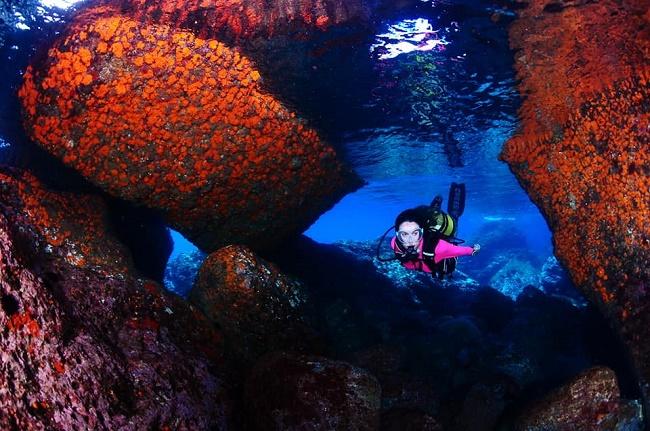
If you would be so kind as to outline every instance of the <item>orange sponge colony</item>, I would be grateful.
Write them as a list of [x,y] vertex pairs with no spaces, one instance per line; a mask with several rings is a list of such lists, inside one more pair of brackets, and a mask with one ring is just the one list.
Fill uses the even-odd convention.
[[50,50],[44,63],[27,68],[19,95],[24,106],[26,127],[32,138],[53,154],[113,195],[163,211],[170,223],[205,250],[212,250],[231,242],[247,243],[254,247],[267,247],[287,235],[299,233],[344,194],[359,185],[359,180],[337,161],[334,150],[322,142],[317,133],[260,86],[261,76],[252,63],[237,50],[218,41],[201,39],[186,31],[177,31],[163,25],[144,24],[100,6],[80,14],[67,33]]
[[[559,2],[551,10],[540,1],[533,1],[527,9],[523,9],[510,34],[512,47],[519,49],[516,59],[517,72],[522,80],[519,91],[526,96],[521,109],[522,132],[506,143],[502,156],[545,215],[553,232],[556,254],[569,270],[577,286],[614,321],[631,351],[643,382],[650,382],[650,244],[650,69],[647,60],[650,49],[650,15],[635,2],[616,2],[607,0],[573,7]],[[646,400],[650,399],[650,388],[643,386]]]

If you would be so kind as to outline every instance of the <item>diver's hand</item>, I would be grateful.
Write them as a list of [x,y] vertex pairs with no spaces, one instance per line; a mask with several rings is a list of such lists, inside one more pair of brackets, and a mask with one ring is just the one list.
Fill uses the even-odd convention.
[[480,251],[481,247],[480,244],[474,244],[472,247],[473,251],[472,252],[472,256],[473,256]]

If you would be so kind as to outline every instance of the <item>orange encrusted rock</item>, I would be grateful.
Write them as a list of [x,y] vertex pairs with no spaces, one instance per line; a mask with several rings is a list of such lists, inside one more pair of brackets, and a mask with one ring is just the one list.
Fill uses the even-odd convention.
[[510,33],[511,45],[519,51],[515,54],[517,72],[521,80],[520,91],[525,97],[520,113],[522,124],[520,132],[506,143],[501,155],[545,216],[552,230],[556,255],[568,269],[575,283],[610,319],[619,330],[631,353],[638,373],[646,404],[650,398],[650,264],[650,88],[650,68],[647,61],[650,44],[648,2],[608,1],[593,3],[533,2],[521,12]]
[[23,232],[32,232],[38,240],[31,246],[44,250],[48,255],[61,259],[75,267],[91,269],[108,274],[115,274],[134,270],[131,255],[127,248],[107,232],[107,204],[98,196],[56,192],[49,190],[33,175],[28,172],[6,167],[0,167],[0,208],[7,219],[15,228]]
[[303,0],[299,1],[287,0],[264,1],[258,0],[192,0],[180,2],[168,0],[154,2],[146,0],[122,0],[118,2],[121,9],[137,19],[168,25],[175,28],[189,29],[202,38],[224,38],[230,41],[239,41],[256,37],[267,37],[285,33],[301,34],[303,30],[314,30],[323,31],[333,26],[355,21],[364,21],[370,18],[372,3],[364,0]]
[[71,25],[70,29],[50,50],[44,63],[28,66],[19,94],[24,107],[26,128],[33,139],[94,183],[115,196],[160,210],[171,224],[206,251],[234,241],[260,247],[272,245],[287,236],[300,233],[347,192],[358,186],[360,181],[337,160],[334,150],[323,142],[315,131],[261,87],[262,79],[254,64],[239,51],[216,40],[203,40],[186,31],[175,30],[164,25],[145,24],[116,13],[109,8],[98,7],[84,12]]

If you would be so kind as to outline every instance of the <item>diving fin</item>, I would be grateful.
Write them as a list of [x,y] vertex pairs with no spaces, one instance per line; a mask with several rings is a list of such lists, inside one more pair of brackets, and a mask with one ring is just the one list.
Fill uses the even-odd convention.
[[447,206],[447,212],[457,221],[464,212],[465,202],[465,198],[466,192],[464,183],[458,183],[452,182],[450,186],[449,195]]
[[440,212],[443,199],[442,196],[438,195],[436,195],[430,204],[430,208]]

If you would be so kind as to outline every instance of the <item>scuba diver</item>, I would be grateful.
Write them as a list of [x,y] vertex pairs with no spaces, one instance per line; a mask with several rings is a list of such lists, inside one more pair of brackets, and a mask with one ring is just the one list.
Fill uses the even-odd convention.
[[396,257],[406,269],[425,271],[441,279],[450,274],[456,269],[457,257],[476,254],[480,249],[480,244],[475,244],[471,247],[459,245],[465,242],[455,237],[459,218],[464,211],[465,193],[465,188],[464,184],[451,183],[446,213],[441,210],[442,197],[437,195],[428,207],[424,205],[405,210],[398,215],[394,223],[395,236],[391,241],[391,247]]

